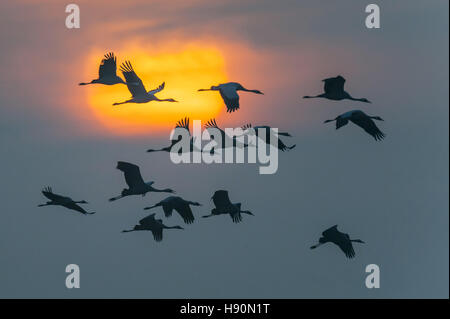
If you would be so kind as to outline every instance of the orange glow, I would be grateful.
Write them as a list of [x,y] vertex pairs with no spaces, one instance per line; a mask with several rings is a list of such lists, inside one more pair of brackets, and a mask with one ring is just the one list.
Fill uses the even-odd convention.
[[[190,45],[180,48],[168,45],[162,48],[144,48],[135,44],[126,46],[126,49],[114,52],[117,57],[117,74],[123,78],[123,76],[119,70],[119,65],[126,60],[130,60],[136,73],[141,79],[147,91],[155,88],[165,81],[165,89],[155,95],[160,99],[169,98],[174,98],[178,103],[152,101],[148,103],[140,104],[130,103],[117,106],[113,106],[113,102],[119,102],[129,99],[131,95],[126,86],[121,84],[110,86],[95,84],[79,88],[84,89],[89,106],[101,125],[113,133],[123,135],[147,133],[174,127],[175,122],[187,115],[191,120],[198,119],[204,121],[216,116],[224,106],[219,94],[211,92],[196,92],[201,88],[208,88],[212,85],[228,81],[225,71],[225,61],[221,52],[213,47],[205,47],[198,45]],[[84,75],[86,80],[95,79],[101,58],[105,53],[94,49],[87,58]]]

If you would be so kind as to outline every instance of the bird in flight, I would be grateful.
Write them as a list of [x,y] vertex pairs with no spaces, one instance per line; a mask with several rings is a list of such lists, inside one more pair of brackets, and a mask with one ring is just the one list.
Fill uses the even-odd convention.
[[177,196],[170,196],[154,205],[149,207],[145,207],[144,210],[149,210],[161,206],[163,210],[166,217],[171,217],[174,209],[183,219],[186,224],[190,224],[194,222],[194,216],[192,211],[189,205],[196,206],[201,206],[201,203],[189,201]]
[[138,77],[129,61],[125,61],[120,67],[120,71],[121,70],[126,80],[126,84],[128,89],[132,95],[131,99],[121,102],[114,103],[113,105],[119,105],[127,103],[146,103],[152,101],[157,101],[178,102],[172,98],[164,99],[159,99],[154,95],[163,90],[165,86],[165,82],[155,89],[151,90],[147,92],[143,84],[142,80]]
[[180,226],[174,226],[170,227],[163,224],[161,219],[155,219],[155,214],[152,214],[140,220],[138,225],[136,225],[130,230],[125,230],[121,231],[124,233],[127,232],[140,231],[147,230],[152,232],[155,241],[159,242],[162,241],[163,237],[163,230],[166,229],[184,229]]
[[214,139],[215,134],[212,134],[212,130],[215,129],[219,133],[221,137],[221,141],[214,141],[218,144],[210,149],[210,154],[214,154],[215,149],[224,149],[228,147],[229,146],[240,148],[244,148],[248,146],[248,145],[238,140],[238,136],[231,136],[227,134],[224,130],[219,127],[215,119],[213,118],[208,121],[204,126],[207,131],[211,134],[211,139]]
[[243,91],[250,92],[258,94],[264,94],[258,90],[252,90],[244,88],[241,84],[234,82],[227,82],[229,83],[220,84],[216,86],[212,86],[208,89],[200,89],[197,91],[219,91],[224,102],[227,108],[227,112],[233,112],[239,109],[240,105],[239,104],[239,96],[237,91]]
[[252,126],[252,124],[247,124],[242,127],[244,134],[251,135],[251,134],[255,134],[257,138],[260,138],[259,133],[262,128],[265,132],[265,143],[268,144],[276,139],[277,139],[277,148],[282,151],[288,151],[294,148],[295,148],[296,145],[288,146],[285,144],[283,142],[279,137],[280,136],[292,137],[289,133],[285,132],[281,132],[275,133],[275,131],[269,126]]
[[116,58],[112,52],[111,52],[104,55],[104,60],[103,58],[99,67],[99,78],[87,83],[79,83],[79,85],[98,84],[110,85],[119,84],[125,84],[122,78],[116,75],[116,71],[117,67],[116,62]]
[[[194,146],[194,138],[191,136],[189,128],[189,121],[190,121],[188,117],[185,118],[180,120],[176,123],[175,129],[185,129],[189,135],[190,137],[190,151],[192,151],[197,148],[195,147]],[[147,152],[158,152],[160,151],[169,152],[171,151],[173,146],[179,142],[181,141],[182,137],[180,134],[177,139],[175,139],[171,140],[171,145],[158,149],[148,149]],[[182,151],[181,147],[177,153],[181,155]],[[200,151],[202,150],[197,150]]]
[[343,251],[347,258],[354,258],[355,254],[353,247],[352,242],[365,243],[359,239],[350,239],[349,235],[341,232],[337,230],[337,226],[336,224],[323,232],[319,240],[319,243],[309,248],[314,249],[324,244],[329,242],[333,243],[339,247]]
[[154,183],[153,181],[149,182],[144,182],[140,172],[139,166],[127,162],[119,161],[116,168],[124,173],[125,180],[129,188],[127,189],[123,189],[120,195],[109,199],[109,201],[114,201],[121,198],[128,196],[135,195],[140,195],[145,196],[146,193],[151,192],[161,192],[174,193],[173,189],[157,189],[152,186]]
[[368,103],[372,103],[365,98],[353,98],[349,93],[344,90],[344,85],[346,80],[342,76],[338,76],[333,78],[329,78],[322,80],[324,83],[324,93],[314,96],[305,96],[302,98],[324,98],[338,101],[346,99],[350,100],[363,102]]
[[245,211],[241,210],[241,203],[231,203],[228,195],[228,191],[224,190],[219,190],[214,193],[212,199],[214,203],[215,208],[211,210],[211,214],[203,216],[201,217],[206,218],[213,216],[228,214],[230,215],[234,223],[238,223],[242,221],[242,217],[241,214],[246,214],[254,216],[254,214],[249,211]]
[[342,114],[335,118],[335,119],[323,121],[326,123],[336,121],[336,129],[346,125],[350,121],[357,125],[363,129],[369,134],[377,141],[381,140],[385,137],[384,133],[380,131],[373,120],[374,119],[380,121],[385,121],[381,117],[377,116],[369,116],[360,110],[354,110]]
[[66,207],[66,208],[77,211],[85,215],[93,214],[96,212],[88,212],[80,206],[77,204],[86,204],[88,203],[84,200],[79,201],[75,201],[69,197],[64,196],[53,193],[52,189],[51,187],[47,187],[42,190],[42,194],[47,198],[50,200],[43,204],[38,205],[38,207],[48,206],[53,205]]

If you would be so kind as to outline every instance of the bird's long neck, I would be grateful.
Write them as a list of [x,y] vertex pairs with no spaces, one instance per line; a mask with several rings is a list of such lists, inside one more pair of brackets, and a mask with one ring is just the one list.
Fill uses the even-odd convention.
[[130,102],[130,100],[126,100],[128,101],[118,102],[117,102],[112,105],[118,105],[125,104]]
[[171,150],[171,149],[170,145],[169,147],[165,147],[160,149],[150,149],[146,151],[148,152],[156,152],[163,151],[167,151],[167,152]]
[[304,96],[303,98],[307,99],[314,98],[325,98],[325,94],[318,94],[320,95],[312,96]]
[[320,243],[319,241],[319,243],[310,247],[310,249],[314,249],[324,244],[325,243]]
[[93,80],[90,82],[82,82],[78,84],[80,85],[85,85],[94,84],[98,83],[98,80],[96,79],[94,80]]
[[48,206],[51,205],[55,205],[55,203],[53,202],[46,202],[48,203],[38,205],[38,207]]
[[126,195],[118,195],[120,196],[113,197],[108,200],[110,201],[114,201],[122,198]]
[[161,206],[161,204],[159,203],[152,206],[143,208],[145,209],[143,210],[149,210],[155,208],[159,206]]

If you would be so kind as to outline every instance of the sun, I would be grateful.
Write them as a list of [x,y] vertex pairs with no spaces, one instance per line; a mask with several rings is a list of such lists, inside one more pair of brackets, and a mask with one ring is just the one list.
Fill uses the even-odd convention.
[[[206,94],[196,91],[201,88],[208,88],[212,85],[225,82],[227,78],[225,71],[225,59],[219,50],[211,46],[187,45],[180,49],[173,46],[154,48],[147,48],[134,45],[113,53],[117,55],[117,74],[123,78],[118,66],[127,59],[131,62],[136,73],[141,79],[147,91],[156,88],[165,81],[165,88],[156,95],[159,99],[172,98],[180,102],[160,102],[154,101],[143,104],[127,104],[116,106],[111,104],[129,99],[131,95],[126,86],[121,84],[111,86],[95,84],[84,87],[88,105],[101,126],[113,133],[122,135],[139,134],[164,130],[175,125],[178,120],[185,117],[205,121],[218,115],[224,104],[219,94]],[[98,67],[104,52],[93,50],[86,59],[86,69],[84,73],[86,79],[96,78]]]

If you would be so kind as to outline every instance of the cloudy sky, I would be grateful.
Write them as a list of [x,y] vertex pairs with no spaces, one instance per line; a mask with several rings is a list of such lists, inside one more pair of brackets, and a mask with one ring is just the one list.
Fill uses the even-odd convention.
[[[103,297],[124,298],[363,298],[448,297],[449,182],[448,1],[376,1],[381,10],[381,29],[366,29],[364,1],[250,1],[136,1],[77,1],[81,11],[81,29],[66,29],[65,4],[60,1],[19,1],[0,3],[0,106],[0,139],[2,147],[0,238],[0,297],[79,298]],[[273,175],[259,175],[255,164],[172,164],[167,154],[147,154],[145,149],[167,145],[170,131],[177,119],[186,116],[204,121],[214,116],[223,127],[266,124],[290,132],[293,137],[285,140],[298,146],[291,151],[279,155],[279,171]],[[216,189],[228,189],[231,198],[256,214],[235,225],[225,216],[198,220],[183,231],[166,231],[163,242],[156,243],[149,232],[121,234],[148,213],[141,209],[164,198],[164,193],[128,198],[112,203],[106,201],[125,187],[122,174],[114,168],[119,159],[140,165],[145,180],[155,180],[158,187],[175,189],[178,195],[204,204],[193,212],[198,218],[212,209],[210,198]],[[101,57],[112,50],[120,63],[129,59],[149,90],[166,81],[161,98],[175,97],[180,103],[157,102],[113,108],[112,103],[129,98],[125,86],[77,86],[96,77]],[[378,143],[352,123],[338,131],[322,122],[354,108],[385,119],[377,124],[387,137]],[[195,91],[224,81],[237,81],[249,88],[262,90],[266,95],[241,94],[241,110],[228,114],[217,93]],[[305,100],[301,96],[321,93],[322,79],[340,74],[347,79],[346,87],[353,96],[369,98],[372,104],[347,101]],[[334,225],[367,244],[355,246],[356,258],[349,261],[333,244],[310,250],[324,229]],[[48,185],[56,192],[91,202],[88,207],[98,213],[87,217],[58,207],[36,208],[45,200],[39,190]],[[65,267],[72,262],[81,268],[81,289],[65,288]],[[381,289],[365,288],[366,265],[375,263],[381,268]],[[163,221],[168,225],[181,224],[183,220],[176,215]]]

